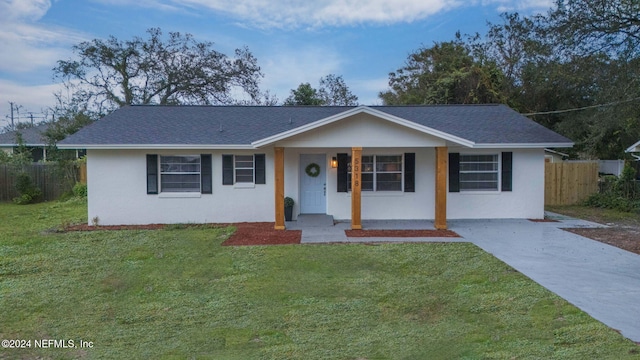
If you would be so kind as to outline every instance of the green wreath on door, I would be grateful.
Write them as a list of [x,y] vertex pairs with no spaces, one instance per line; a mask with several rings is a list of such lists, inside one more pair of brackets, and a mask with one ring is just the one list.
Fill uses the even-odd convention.
[[320,174],[320,167],[318,164],[314,163],[310,163],[305,169],[306,174],[311,177],[318,177]]

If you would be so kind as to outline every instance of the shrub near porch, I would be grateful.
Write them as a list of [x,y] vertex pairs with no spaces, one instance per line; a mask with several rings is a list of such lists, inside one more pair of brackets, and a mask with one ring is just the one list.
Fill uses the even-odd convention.
[[86,204],[77,202],[22,206],[1,203],[0,244],[0,339],[67,339],[91,341],[95,347],[80,349],[1,349],[0,358],[181,358],[192,357],[221,359],[476,358],[636,358],[639,347],[471,244],[410,244],[306,246],[224,247],[219,246],[233,231],[232,227],[218,229],[174,226],[167,230],[145,231],[108,231],[53,233],[45,230],[73,222],[85,222]]

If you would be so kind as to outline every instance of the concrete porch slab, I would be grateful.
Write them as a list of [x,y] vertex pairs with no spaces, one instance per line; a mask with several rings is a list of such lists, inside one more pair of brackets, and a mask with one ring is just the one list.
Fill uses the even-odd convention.
[[306,229],[310,228],[329,227],[334,226],[334,221],[333,216],[329,215],[321,214],[302,214],[297,216],[297,220],[285,223],[287,229],[298,230]]

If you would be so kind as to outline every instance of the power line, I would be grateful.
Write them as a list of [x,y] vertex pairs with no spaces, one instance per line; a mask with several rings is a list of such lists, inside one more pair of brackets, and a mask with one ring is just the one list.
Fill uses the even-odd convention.
[[556,114],[570,112],[583,110],[587,109],[603,107],[625,103],[640,100],[640,97],[630,99],[626,100],[622,100],[608,103],[577,108],[568,109],[562,110],[551,111],[541,112],[527,113],[521,114],[525,116],[539,115]]

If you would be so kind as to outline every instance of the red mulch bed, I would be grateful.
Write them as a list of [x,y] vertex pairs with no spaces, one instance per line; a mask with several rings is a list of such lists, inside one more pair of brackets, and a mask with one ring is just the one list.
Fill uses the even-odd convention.
[[529,221],[534,222],[559,222],[558,220],[550,219],[544,218],[546,219],[528,219]]
[[460,237],[458,234],[450,230],[444,230],[426,229],[424,230],[345,230],[347,237]]
[[300,244],[301,240],[302,230],[274,230],[274,223],[265,223],[241,223],[233,224],[238,230],[221,245],[226,246],[264,245]]
[[[204,227],[209,227],[214,228],[228,226],[235,226],[237,231],[222,244],[224,246],[278,245],[289,244],[300,244],[302,231],[300,230],[275,230],[273,222],[264,222],[260,223],[211,224],[188,224],[183,226]],[[451,237],[460,237],[457,233],[447,230],[423,229],[425,230],[345,230],[347,237]],[[107,225],[91,226],[87,224],[76,225],[68,226],[64,231],[85,231],[108,230],[155,230],[164,229],[172,225],[162,224],[134,225]]]

